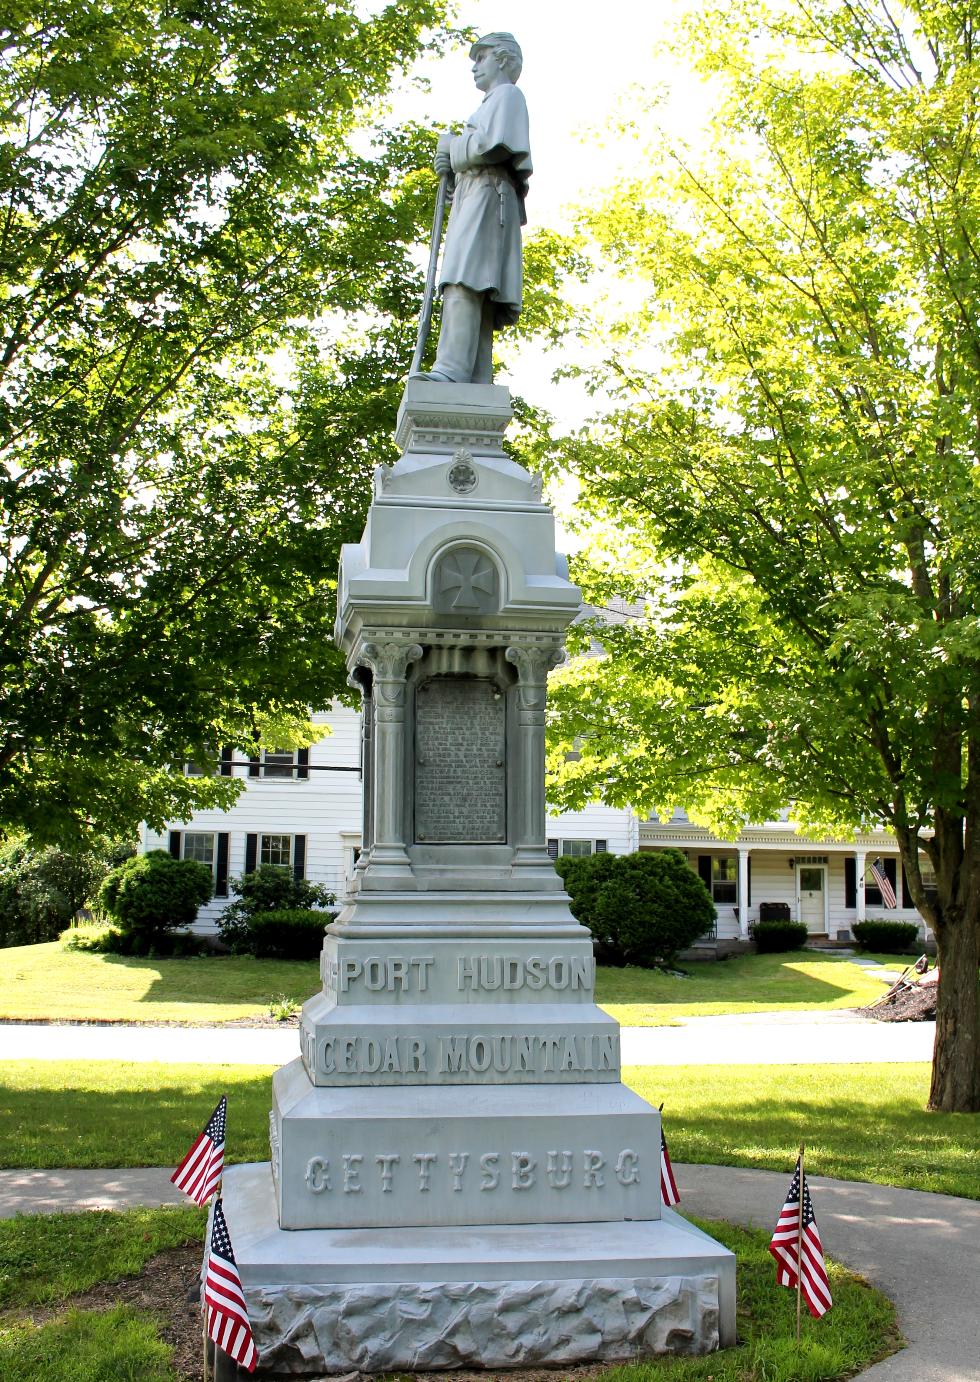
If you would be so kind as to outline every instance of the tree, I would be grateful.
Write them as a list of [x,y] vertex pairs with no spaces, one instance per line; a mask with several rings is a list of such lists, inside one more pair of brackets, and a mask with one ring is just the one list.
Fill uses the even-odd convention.
[[428,43],[425,32],[445,14],[443,0],[400,0],[368,16],[353,0],[312,7],[293,0],[232,0],[214,7],[183,0],[41,0],[0,20],[0,483],[4,513],[0,561],[0,825],[54,840],[122,830],[229,802],[235,781],[180,772],[184,759],[213,765],[222,743],[279,742],[344,685],[330,630],[338,549],[359,532],[374,466],[389,457],[396,388],[410,354],[419,276],[408,254],[432,206],[431,136],[423,130],[370,130],[390,83]]
[[[789,801],[802,828],[846,833],[867,822],[893,828],[915,904],[935,932],[942,974],[930,1106],[947,1110],[980,1109],[980,487],[980,181],[975,6],[963,0],[911,0],[896,7],[873,0],[817,0],[773,10],[747,0],[697,16],[690,45],[725,93],[710,151],[697,158],[659,142],[642,181],[620,188],[589,220],[597,244],[634,282],[636,309],[605,325],[608,358],[597,373],[612,395],[602,418],[565,448],[564,459],[582,481],[582,520],[599,534],[578,572],[589,599],[600,605],[621,594],[640,602],[629,615],[596,631],[606,654],[578,660],[554,679],[553,798],[567,810],[596,795],[654,810],[682,804],[729,833]],[[934,865],[936,891],[924,887],[921,857]]]
[[66,852],[50,846],[35,849],[25,838],[8,842],[0,851],[0,946],[13,946],[54,940],[78,912],[91,901],[100,883],[110,868],[111,848],[105,841],[96,842],[96,847],[88,851]]

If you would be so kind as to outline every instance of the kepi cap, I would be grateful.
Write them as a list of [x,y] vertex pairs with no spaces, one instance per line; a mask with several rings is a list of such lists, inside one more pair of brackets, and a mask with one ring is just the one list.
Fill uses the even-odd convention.
[[472,46],[469,53],[470,58],[473,58],[478,50],[489,48],[502,48],[512,55],[522,64],[523,58],[522,50],[511,32],[493,32],[478,39]]

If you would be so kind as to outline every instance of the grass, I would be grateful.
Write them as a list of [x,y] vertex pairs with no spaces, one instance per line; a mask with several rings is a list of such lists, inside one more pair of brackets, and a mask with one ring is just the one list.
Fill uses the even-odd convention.
[[68,951],[54,942],[0,950],[0,1019],[94,1020],[134,1023],[179,1022],[193,1024],[212,1024],[267,1015],[273,1000],[302,1003],[321,987],[317,961],[276,961],[234,956],[200,958],[146,959]]
[[106,1311],[72,1311],[39,1325],[27,1319],[0,1325],[0,1376],[7,1382],[74,1382],[179,1382],[179,1376],[172,1365],[172,1348],[160,1337],[160,1324],[153,1316],[122,1305]]
[[[800,1141],[806,1141],[811,1172],[848,1180],[865,1180],[980,1199],[976,1168],[980,1142],[980,1115],[926,1113],[930,1066],[923,1064],[701,1067],[632,1067],[623,1071],[628,1084],[653,1103],[665,1102],[665,1126],[674,1160],[791,1171]],[[8,1113],[0,1125],[0,1167],[175,1166],[223,1093],[229,1098],[227,1158],[232,1162],[268,1159],[268,1120],[272,1067],[143,1064],[96,1061],[67,1066],[48,1061],[14,1061],[0,1068],[0,1103]]]
[[[259,961],[249,957],[146,959],[70,951],[55,943],[0,949],[0,1020],[111,1021],[133,1023],[219,1024],[231,1020],[267,1016],[272,1005],[300,1004],[320,987],[317,961]],[[846,959],[795,952],[788,954],[739,956],[723,962],[706,961],[693,964],[687,979],[636,968],[598,969],[596,1001],[623,1025],[644,1026],[668,1023],[687,1016],[776,1010],[856,1007],[871,1002],[883,993],[883,983]]]
[[163,1209],[138,1208],[119,1212],[104,1210],[81,1213],[36,1215],[0,1220],[0,1309],[23,1308],[60,1302],[101,1282],[112,1282],[128,1276],[136,1276],[157,1253],[203,1236],[207,1211],[190,1205]]
[[663,1025],[682,1017],[773,1011],[850,1008],[864,1006],[882,995],[887,985],[848,959],[799,951],[787,953],[736,956],[724,961],[691,962],[687,977],[629,967],[623,969],[601,968],[597,972],[596,1001],[623,1026]]
[[[70,1309],[71,1296],[81,1289],[137,1274],[160,1249],[203,1236],[203,1214],[198,1210],[158,1209],[95,1214],[40,1216],[0,1222],[0,1261],[6,1309],[0,1323],[0,1373],[6,1382],[102,1382],[174,1382],[170,1349],[160,1336],[161,1320],[120,1305],[106,1311]],[[814,1382],[850,1376],[899,1345],[894,1309],[886,1298],[834,1262],[827,1263],[835,1306],[821,1322],[812,1322],[805,1314],[801,1347],[795,1344],[795,1294],[776,1285],[774,1264],[766,1249],[767,1233],[724,1224],[695,1221],[736,1253],[738,1260],[738,1346],[697,1360],[666,1358],[611,1368],[602,1373],[602,1382],[642,1382],[662,1378],[675,1382]],[[70,1307],[41,1324],[25,1313],[39,1304],[53,1301]],[[52,1277],[49,1285],[42,1282],[35,1263],[44,1262]]]
[[189,1207],[31,1216],[0,1221],[0,1374],[6,1382],[99,1382],[177,1382],[170,1348],[160,1336],[161,1320],[123,1305],[106,1310],[65,1310],[39,1322],[26,1313],[34,1308],[64,1305],[75,1294],[102,1283],[137,1275],[159,1251],[204,1238],[205,1211]]

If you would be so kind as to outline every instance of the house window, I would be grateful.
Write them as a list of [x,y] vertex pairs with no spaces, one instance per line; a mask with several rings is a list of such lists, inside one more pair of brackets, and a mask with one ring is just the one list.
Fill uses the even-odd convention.
[[214,833],[182,832],[181,841],[181,857],[185,860],[192,860],[205,864],[214,874],[216,858],[215,837]]
[[735,904],[737,900],[738,866],[737,857],[714,855],[711,862],[711,883],[710,890],[715,903]]
[[263,750],[262,759],[262,776],[268,778],[281,778],[292,779],[296,756],[293,751],[284,749]]
[[293,836],[284,834],[260,835],[259,864],[276,867],[291,868],[293,860]]
[[275,780],[308,780],[310,771],[309,762],[309,749],[303,748],[296,750],[281,748],[274,748],[251,754],[249,761],[248,777]]

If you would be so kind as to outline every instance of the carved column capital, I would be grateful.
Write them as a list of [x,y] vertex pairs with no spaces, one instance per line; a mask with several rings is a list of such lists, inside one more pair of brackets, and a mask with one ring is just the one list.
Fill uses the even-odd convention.
[[359,663],[370,668],[374,675],[374,690],[380,719],[400,716],[406,701],[406,673],[409,665],[422,657],[423,649],[419,644],[393,640],[382,642],[368,642],[364,644],[358,656]]
[[419,644],[393,640],[381,642],[365,642],[360,651],[357,661],[369,667],[379,681],[404,681],[409,664],[420,659],[424,651]]
[[517,669],[521,708],[529,710],[544,710],[548,672],[562,661],[563,653],[561,648],[531,645],[513,645],[506,648],[504,657]]

